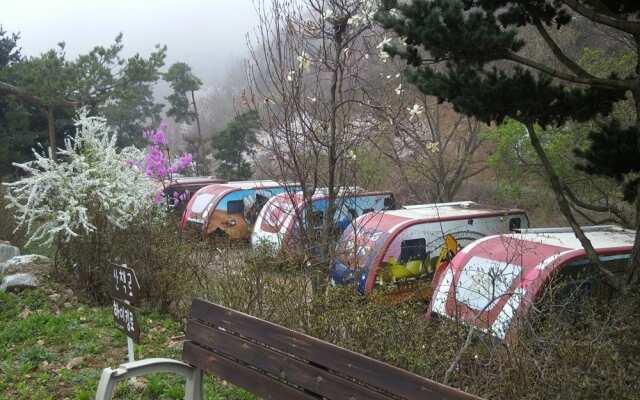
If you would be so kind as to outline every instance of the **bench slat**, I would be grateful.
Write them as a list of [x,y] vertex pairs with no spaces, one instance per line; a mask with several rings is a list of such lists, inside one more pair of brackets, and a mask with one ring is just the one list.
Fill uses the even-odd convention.
[[392,400],[393,397],[369,389],[356,382],[345,379],[326,370],[294,358],[284,353],[280,353],[232,334],[220,331],[192,320],[187,325],[188,339],[201,346],[209,347],[225,356],[242,361],[259,369],[279,377],[291,384],[305,388],[315,394],[331,399],[358,400]]
[[212,326],[220,327],[286,353],[292,354],[328,369],[336,371],[389,393],[409,399],[440,400],[481,400],[481,398],[442,384],[351,351],[255,317],[198,299],[194,299],[191,309],[191,318]]
[[184,343],[183,354],[183,360],[235,385],[243,388],[250,392],[255,394],[266,400],[319,400],[319,398],[296,389],[264,375],[257,371],[240,364],[219,356],[204,348],[200,347],[188,341]]

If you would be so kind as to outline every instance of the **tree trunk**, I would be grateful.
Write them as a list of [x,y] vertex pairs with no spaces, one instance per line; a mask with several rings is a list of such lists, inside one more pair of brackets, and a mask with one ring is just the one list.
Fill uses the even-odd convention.
[[[635,226],[636,232],[634,244],[628,266],[627,279],[629,286],[635,285],[640,280],[640,186],[638,186],[636,194],[635,205]],[[636,110],[636,128],[640,130],[640,91],[633,91],[633,98]],[[640,37],[635,36],[637,47],[637,54],[640,54]],[[640,59],[638,59],[636,67],[636,74],[640,74]],[[640,153],[640,136],[638,136],[636,145],[638,153]]]
[[194,108],[194,112],[197,126],[198,136],[202,141],[201,125],[200,125],[198,109],[197,108],[197,104],[196,104],[194,91],[191,91],[192,103]]
[[197,164],[196,173],[199,175],[203,173],[202,165],[200,165],[204,163],[204,153],[203,155],[204,147],[204,141],[202,136],[201,127],[197,105],[195,99],[195,95],[192,89],[191,94],[192,102],[194,110],[195,118],[197,127],[198,137],[197,160]]
[[57,147],[56,144],[55,119],[53,106],[49,106],[47,109],[48,128],[49,144],[49,156],[54,162],[57,159],[56,150]]
[[559,177],[556,173],[543,148],[535,131],[533,124],[525,123],[529,134],[530,141],[540,160],[550,181],[551,187],[560,209],[573,231],[576,237],[580,242],[583,247],[590,262],[599,269],[600,272],[606,277],[610,284],[619,289],[623,289],[621,283],[612,272],[604,268],[597,253],[574,216],[569,203],[564,193],[562,184]]
[[[629,286],[633,286],[638,283],[638,281],[640,278],[640,247],[640,185],[637,189],[635,204],[635,211],[636,217],[635,226],[636,232],[634,242],[634,244],[629,262],[627,277],[628,277],[627,281]],[[637,139],[640,141],[640,138]]]

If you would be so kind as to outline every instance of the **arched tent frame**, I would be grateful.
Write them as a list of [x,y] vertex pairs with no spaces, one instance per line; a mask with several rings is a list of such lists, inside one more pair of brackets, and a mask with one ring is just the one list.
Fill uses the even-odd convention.
[[[428,316],[435,314],[458,320],[509,343],[513,342],[518,323],[524,320],[535,303],[555,276],[574,263],[586,259],[586,252],[578,245],[557,240],[557,233],[569,234],[569,232],[554,232],[544,233],[544,229],[528,231],[539,233],[538,237],[533,234],[518,234],[490,236],[475,242],[460,252],[433,280],[434,294],[430,302]],[[629,256],[632,248],[634,232],[617,227],[590,227],[585,229],[601,259],[620,256]],[[511,275],[498,291],[494,288],[501,279],[494,279],[493,288],[474,288],[472,292],[485,295],[474,298],[468,295],[469,274],[496,275],[495,270],[504,276]],[[601,240],[608,235],[615,235],[620,234],[612,240]],[[599,228],[602,235],[599,239],[594,234]],[[483,279],[476,279],[477,283]]]

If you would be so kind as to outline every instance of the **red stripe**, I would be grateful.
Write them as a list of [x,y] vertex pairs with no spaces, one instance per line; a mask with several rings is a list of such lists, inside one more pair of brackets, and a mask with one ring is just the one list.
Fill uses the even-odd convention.
[[488,213],[483,213],[471,214],[463,216],[452,216],[440,218],[428,218],[408,220],[408,221],[398,227],[385,241],[381,250],[378,255],[374,260],[373,265],[369,267],[369,271],[365,285],[365,293],[369,293],[372,291],[375,284],[375,279],[382,260],[390,245],[401,232],[410,227],[415,225],[428,223],[475,219],[481,219],[499,216],[506,216],[522,214],[529,220],[524,210],[512,209],[507,211]]

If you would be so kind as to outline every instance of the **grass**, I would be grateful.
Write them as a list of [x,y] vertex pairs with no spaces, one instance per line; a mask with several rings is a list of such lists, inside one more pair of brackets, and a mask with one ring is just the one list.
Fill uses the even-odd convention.
[[[81,305],[58,307],[49,297],[49,293],[42,289],[12,294],[0,293],[0,399],[26,400],[71,399],[87,400],[94,398],[102,367],[115,366],[127,360],[126,337],[114,327],[110,308]],[[140,312],[142,343],[136,346],[136,358],[161,357],[180,358],[179,338],[183,333],[179,323],[158,314]],[[115,399],[183,399],[183,380],[177,377],[163,374],[140,379],[140,385],[119,384]],[[205,382],[206,399],[231,399],[243,400],[254,399],[251,395],[224,382],[208,377]]]

